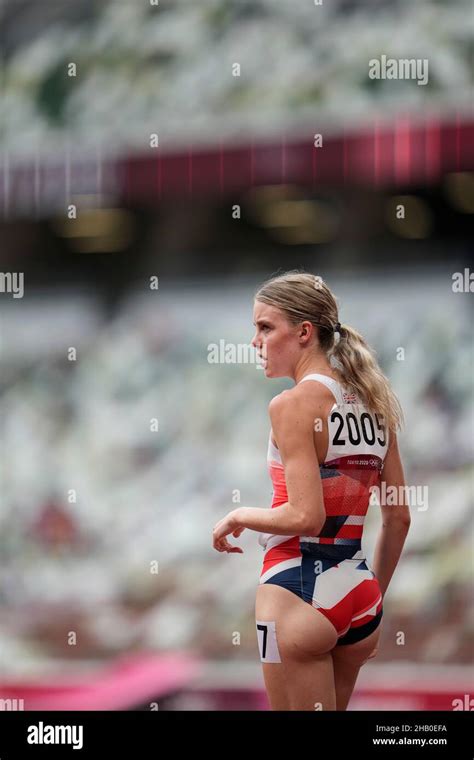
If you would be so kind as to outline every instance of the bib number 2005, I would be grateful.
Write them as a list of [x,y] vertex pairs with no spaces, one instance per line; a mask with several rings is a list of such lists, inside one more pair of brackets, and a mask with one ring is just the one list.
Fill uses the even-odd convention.
[[347,442],[347,438],[352,445],[358,445],[363,441],[369,445],[374,445],[376,440],[383,447],[386,443],[386,433],[385,426],[381,420],[379,414],[375,414],[375,426],[373,416],[366,412],[362,412],[359,420],[353,412],[347,412],[344,417],[340,412],[334,411],[330,417],[331,422],[336,422],[338,425],[332,440],[333,445],[345,445]]

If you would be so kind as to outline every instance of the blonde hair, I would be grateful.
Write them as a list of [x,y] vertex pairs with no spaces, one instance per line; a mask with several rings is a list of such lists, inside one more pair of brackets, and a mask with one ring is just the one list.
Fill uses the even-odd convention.
[[389,429],[395,431],[401,428],[403,421],[403,412],[399,401],[392,389],[388,380],[379,367],[375,353],[369,346],[359,332],[349,325],[340,325],[338,342],[335,338],[335,327],[339,325],[337,302],[333,294],[321,277],[299,270],[291,270],[270,278],[262,284],[255,294],[255,300],[278,308],[283,311],[291,324],[296,325],[303,321],[310,321],[316,328],[321,348],[326,354],[329,360],[333,359],[344,386],[355,393],[370,410],[383,416]]

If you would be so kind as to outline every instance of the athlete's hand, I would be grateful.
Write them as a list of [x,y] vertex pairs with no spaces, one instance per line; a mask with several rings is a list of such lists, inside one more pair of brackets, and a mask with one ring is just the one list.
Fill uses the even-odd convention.
[[235,511],[228,513],[228,514],[216,524],[213,530],[213,547],[220,552],[225,551],[229,553],[243,553],[243,549],[232,545],[227,541],[226,536],[231,534],[235,537],[239,537],[245,528],[237,524]]

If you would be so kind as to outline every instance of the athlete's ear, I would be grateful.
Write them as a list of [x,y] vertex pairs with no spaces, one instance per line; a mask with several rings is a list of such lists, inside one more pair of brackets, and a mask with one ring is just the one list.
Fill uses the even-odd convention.
[[305,321],[300,324],[299,337],[304,338],[304,342],[308,342],[311,337],[313,330],[313,326],[310,321]]

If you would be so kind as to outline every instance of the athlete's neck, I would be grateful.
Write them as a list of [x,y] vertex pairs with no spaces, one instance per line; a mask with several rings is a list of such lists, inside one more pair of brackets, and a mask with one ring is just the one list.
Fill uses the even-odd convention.
[[308,363],[304,366],[296,368],[294,375],[294,380],[297,385],[302,379],[302,378],[310,374],[320,374],[327,375],[336,379],[336,374],[334,370],[328,362],[319,361],[321,362]]

